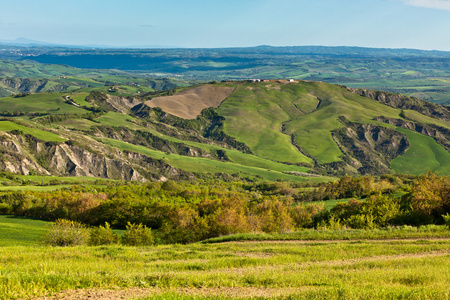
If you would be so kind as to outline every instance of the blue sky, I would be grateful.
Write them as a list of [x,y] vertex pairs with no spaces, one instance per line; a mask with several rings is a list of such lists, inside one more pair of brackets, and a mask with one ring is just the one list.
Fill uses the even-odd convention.
[[411,48],[433,50],[450,50],[450,0],[257,0],[127,0],[2,0],[0,12],[0,40],[11,40],[23,38],[54,43],[78,45],[140,46],[218,47],[242,47],[262,45],[285,46],[320,45],[335,46],[351,46],[395,48]]

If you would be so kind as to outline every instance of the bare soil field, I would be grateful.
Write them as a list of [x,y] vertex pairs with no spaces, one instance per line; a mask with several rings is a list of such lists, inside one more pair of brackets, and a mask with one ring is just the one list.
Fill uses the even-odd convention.
[[194,119],[200,114],[203,109],[211,107],[217,108],[227,97],[229,97],[234,90],[234,87],[223,87],[211,85],[202,85],[202,86],[191,89],[184,90],[172,96],[157,97],[144,103],[151,107],[160,107],[163,111],[184,119]]

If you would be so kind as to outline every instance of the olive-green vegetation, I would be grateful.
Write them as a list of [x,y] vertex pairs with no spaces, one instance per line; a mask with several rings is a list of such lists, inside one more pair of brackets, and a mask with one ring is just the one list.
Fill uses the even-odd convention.
[[[227,50],[202,50],[202,61],[197,60],[197,50],[191,50],[189,63],[184,58],[185,50],[175,49],[169,59],[162,49],[144,55],[143,50],[131,50],[133,58],[117,49],[116,56],[130,70],[142,72],[137,76],[121,71],[90,70],[28,62],[0,61],[0,96],[9,96],[0,99],[0,184],[0,299],[18,299],[45,296],[67,290],[81,297],[86,289],[98,289],[114,298],[135,296],[144,299],[225,299],[240,298],[321,299],[328,298],[351,299],[442,299],[449,298],[449,255],[450,185],[450,110],[446,107],[390,93],[352,89],[320,82],[278,80],[209,82],[216,87],[233,87],[234,91],[217,109],[207,108],[195,119],[182,119],[143,104],[154,97],[170,96],[188,88],[186,82],[167,78],[155,80],[139,76],[158,73],[182,74],[191,78],[200,78],[213,69],[217,72],[213,79],[258,77],[269,78],[320,79],[363,87],[375,86],[382,90],[398,90],[446,104],[447,86],[446,53],[399,50],[376,51],[356,48],[351,56],[342,55],[338,66],[325,48],[280,48],[260,47],[251,49],[234,49],[234,58],[221,59]],[[75,49],[55,58],[50,47],[33,57],[60,60],[89,56],[92,67],[107,68],[102,59],[110,50],[94,55],[87,50]],[[267,63],[274,56],[286,62],[282,67]],[[21,48],[16,51],[27,57],[37,50]],[[251,58],[243,58],[249,51],[256,51]],[[139,71],[132,68],[140,60]]]
[[[303,184],[299,183],[273,183],[263,182],[255,183],[211,181],[197,181],[192,183],[169,181],[162,183],[150,183],[138,185],[119,185],[115,184],[105,187],[97,186],[96,188],[79,186],[64,190],[43,192],[33,191],[0,192],[0,213],[32,217],[50,220],[65,219],[98,226],[107,223],[116,228],[127,228],[133,224],[141,224],[155,230],[155,236],[158,243],[189,243],[209,238],[238,233],[261,232],[271,233],[290,232],[307,228],[342,230],[351,228],[360,229],[373,229],[391,226],[437,224],[444,224],[444,215],[450,211],[449,192],[449,177],[440,177],[434,174],[428,174],[417,178],[405,176],[389,176],[377,179],[368,176],[360,178],[344,177],[338,181],[330,183]],[[341,199],[355,197],[346,201],[337,203],[330,209],[326,209],[323,204],[317,204],[313,201]],[[399,194],[398,190],[404,190],[403,195]],[[311,204],[304,205],[305,200]]]
[[[0,299],[19,299],[54,295],[60,299],[60,292],[76,297],[101,295],[115,297],[139,297],[143,299],[285,299],[356,299],[376,297],[380,299],[405,298],[428,299],[448,299],[450,229],[443,224],[448,221],[450,209],[450,178],[429,173],[423,176],[387,175],[380,177],[344,177],[334,182],[319,183],[194,181],[189,183],[172,181],[141,184],[110,182],[108,186],[87,187],[79,186],[57,191],[41,192],[0,192],[0,212],[17,216],[0,216],[2,231],[0,239]],[[25,216],[57,220],[53,223],[24,219]],[[109,226],[126,229],[121,238]],[[322,202],[328,199],[335,205],[327,210]],[[70,247],[44,247],[43,242],[53,246],[80,246]]]

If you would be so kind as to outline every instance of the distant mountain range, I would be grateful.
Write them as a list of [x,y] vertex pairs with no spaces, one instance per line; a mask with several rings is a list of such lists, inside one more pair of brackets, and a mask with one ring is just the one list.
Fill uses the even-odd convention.
[[175,48],[180,48],[176,46],[158,45],[134,45],[118,47],[119,46],[101,45],[96,44],[74,45],[54,43],[51,43],[23,38],[19,38],[14,40],[0,40],[0,44],[14,46],[23,46],[27,47],[32,46],[56,47],[71,48],[102,48],[107,49],[114,48],[121,49],[132,48],[130,49],[139,48],[161,48],[159,49],[168,48],[168,49]]

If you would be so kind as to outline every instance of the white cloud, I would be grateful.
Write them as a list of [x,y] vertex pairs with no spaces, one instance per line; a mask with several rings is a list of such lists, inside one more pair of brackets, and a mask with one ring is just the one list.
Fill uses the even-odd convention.
[[435,8],[435,9],[448,10],[450,11],[450,0],[404,0],[407,4],[420,7]]

